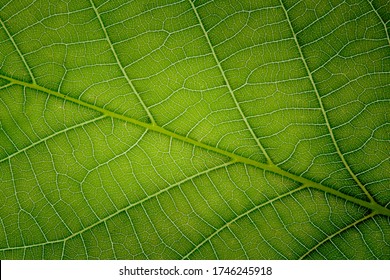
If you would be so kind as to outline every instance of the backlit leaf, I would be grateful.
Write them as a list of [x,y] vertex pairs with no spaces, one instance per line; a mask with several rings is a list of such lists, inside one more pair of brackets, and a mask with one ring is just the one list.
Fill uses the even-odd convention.
[[321,0],[153,0],[115,1],[101,0],[0,0],[0,259],[390,259],[389,117],[390,69],[390,46],[389,42],[390,2],[381,0],[343,1]]

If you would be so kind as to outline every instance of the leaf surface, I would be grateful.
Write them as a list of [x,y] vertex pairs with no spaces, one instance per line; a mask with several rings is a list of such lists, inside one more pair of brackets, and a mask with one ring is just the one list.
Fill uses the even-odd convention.
[[389,115],[390,47],[389,39],[390,5],[388,1],[292,1],[288,0],[246,1],[205,0],[113,1],[94,0],[60,1],[0,0],[0,259],[390,259]]

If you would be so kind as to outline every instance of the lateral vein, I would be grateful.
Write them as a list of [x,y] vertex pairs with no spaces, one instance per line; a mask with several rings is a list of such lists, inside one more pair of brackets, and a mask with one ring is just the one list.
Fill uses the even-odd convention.
[[14,47],[21,59],[24,65],[30,76],[31,80],[33,84],[36,84],[36,81],[34,76],[28,64],[20,50],[15,41],[9,32],[2,19],[0,17],[0,22],[7,35],[12,43]]
[[241,107],[238,101],[235,96],[228,79],[227,78],[225,74],[225,72],[216,54],[213,46],[211,42],[208,34],[205,28],[198,12],[194,4],[191,0],[189,0],[189,1],[194,12],[201,28],[207,41],[209,47],[212,53],[214,59],[222,76],[231,96],[244,122],[251,135],[267,160],[268,164],[273,164],[272,160],[271,159],[263,146],[260,142],[258,138],[255,134],[244,113],[243,112]]
[[91,5],[98,19],[100,25],[105,35],[105,37],[115,58],[116,62],[118,65],[122,74],[126,80],[137,97],[142,106],[147,114],[151,122],[151,123],[155,124],[156,123],[150,111],[142,99],[140,95],[124,69],[124,68],[117,54],[109,36],[105,26],[100,16],[100,14],[98,10],[93,1],[94,0],[90,0]]
[[283,0],[279,0],[282,8],[284,12],[291,31],[297,48],[309,79],[315,93],[320,106],[321,111],[326,124],[327,129],[331,138],[336,151],[340,158],[343,164],[353,179],[358,185],[362,190],[370,201],[373,202],[375,201],[372,196],[365,187],[360,181],[355,174],[351,169],[344,156],[340,149],[339,145],[338,145],[332,129],[325,109],[317,87],[315,83],[311,72],[306,61],[299,43],[297,37],[290,20],[287,10],[284,5]]
[[375,213],[370,213],[370,214],[340,229],[334,233],[328,236],[321,241],[310,249],[304,254],[299,258],[300,260],[305,258],[310,254],[316,250],[323,244],[330,240],[336,236],[349,229],[361,223],[366,220],[375,216]]

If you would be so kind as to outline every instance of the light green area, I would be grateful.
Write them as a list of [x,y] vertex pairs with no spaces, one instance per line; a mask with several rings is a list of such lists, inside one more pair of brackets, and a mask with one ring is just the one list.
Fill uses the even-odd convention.
[[390,69],[389,4],[385,1],[354,1],[226,0],[94,1],[0,1],[0,259],[390,259],[389,116]]

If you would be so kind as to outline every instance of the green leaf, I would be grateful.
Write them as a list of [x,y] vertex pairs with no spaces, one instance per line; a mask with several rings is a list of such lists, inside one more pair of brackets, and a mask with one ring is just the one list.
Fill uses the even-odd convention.
[[390,45],[389,40],[390,2],[381,0],[343,1],[321,0],[294,1],[290,0],[155,0],[151,1],[61,0],[0,0],[0,259],[390,259],[389,117]]

